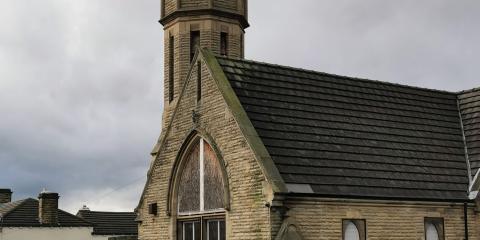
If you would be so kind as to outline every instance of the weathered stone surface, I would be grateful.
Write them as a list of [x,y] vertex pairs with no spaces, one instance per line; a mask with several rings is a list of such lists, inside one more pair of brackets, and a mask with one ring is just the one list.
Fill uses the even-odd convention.
[[[446,239],[457,240],[464,239],[464,231],[463,204],[436,203],[422,202],[415,202],[362,201],[335,199],[316,199],[298,198],[289,200],[285,204],[290,208],[288,215],[296,220],[299,226],[300,232],[302,236],[305,240],[313,239],[318,240],[337,240],[342,239],[342,219],[365,219],[367,227],[367,239],[372,240],[398,239],[399,240],[417,240],[424,239],[424,221],[426,217],[444,218],[445,235]],[[469,239],[480,239],[478,228],[479,221],[478,216],[474,211],[473,204],[468,209],[469,233]]]
[[[151,180],[146,189],[142,205],[139,210],[142,222],[139,229],[139,239],[174,239],[175,225],[175,215],[173,211],[171,216],[167,215],[167,197],[169,189],[169,180],[172,174],[172,170],[179,151],[185,140],[194,128],[198,130],[200,135],[208,135],[207,139],[211,139],[210,144],[216,146],[219,150],[223,159],[227,173],[230,195],[230,210],[226,212],[227,232],[227,239],[269,239],[271,236],[269,218],[269,208],[265,207],[261,184],[266,180],[252,152],[226,104],[224,99],[215,82],[210,75],[205,63],[202,63],[202,102],[196,103],[196,73],[192,75],[185,87],[185,93],[178,101],[178,110],[173,120],[174,124],[167,136],[166,144],[160,150],[156,157],[158,161],[152,167]],[[148,215],[148,203],[158,202],[159,216]],[[192,113],[195,109],[199,115],[199,122],[196,126],[192,120]]]

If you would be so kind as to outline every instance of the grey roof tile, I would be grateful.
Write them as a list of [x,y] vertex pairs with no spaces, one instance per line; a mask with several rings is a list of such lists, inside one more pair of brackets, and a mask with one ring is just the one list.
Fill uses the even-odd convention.
[[[436,200],[467,200],[468,176],[456,93],[405,86],[383,82],[351,78],[299,69],[242,60],[236,60],[219,57],[218,60],[251,121],[287,184],[309,184],[316,194],[339,196],[405,198]],[[466,120],[467,138],[473,148],[472,157],[477,156],[478,138],[479,134],[477,104],[480,94],[468,92],[458,98],[465,105],[462,113]],[[480,167],[480,162],[472,164]]]
[[89,222],[93,223],[94,227],[93,235],[138,235],[138,224],[135,220],[137,216],[134,212],[104,212],[85,210],[80,210],[77,214],[77,216],[82,218]]

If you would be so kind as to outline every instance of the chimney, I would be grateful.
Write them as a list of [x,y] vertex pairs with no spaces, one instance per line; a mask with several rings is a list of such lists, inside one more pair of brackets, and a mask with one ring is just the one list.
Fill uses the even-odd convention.
[[11,202],[12,198],[12,193],[11,189],[1,189],[0,187],[0,204],[8,203]]
[[84,218],[86,217],[85,214],[91,211],[90,210],[86,205],[82,205],[84,206],[77,212],[76,216],[81,217],[79,218]]
[[49,192],[45,190],[40,193],[38,197],[39,199],[39,210],[38,208],[39,216],[39,221],[41,224],[50,225],[57,225],[58,223],[58,201],[59,197],[58,193]]

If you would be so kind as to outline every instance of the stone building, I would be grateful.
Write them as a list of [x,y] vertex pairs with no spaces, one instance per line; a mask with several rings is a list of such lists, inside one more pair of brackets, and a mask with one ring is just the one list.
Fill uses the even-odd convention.
[[362,240],[369,239],[439,240],[480,239],[479,221],[476,205],[479,183],[478,171],[480,164],[480,89],[457,92],[440,91],[342,76],[244,60],[244,31],[248,26],[246,0],[162,0],[162,22],[165,32],[165,84],[163,125],[160,138],[153,150],[148,178],[137,209],[139,224],[139,240],[166,239],[219,239],[287,239]]

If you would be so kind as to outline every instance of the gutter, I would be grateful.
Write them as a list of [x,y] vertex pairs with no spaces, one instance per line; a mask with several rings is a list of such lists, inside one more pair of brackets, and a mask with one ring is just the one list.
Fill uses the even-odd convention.
[[443,198],[431,198],[409,197],[403,197],[381,196],[368,196],[346,195],[325,194],[313,193],[300,193],[291,192],[284,194],[287,197],[296,197],[304,199],[307,198],[312,198],[316,199],[320,198],[331,199],[335,199],[339,200],[341,199],[345,200],[376,201],[395,201],[393,202],[399,201],[403,202],[407,201],[412,202],[416,202],[421,203],[419,202],[432,203],[432,202],[439,203],[454,203],[461,204],[466,202],[473,203],[475,199],[469,198],[459,198],[455,199]]

